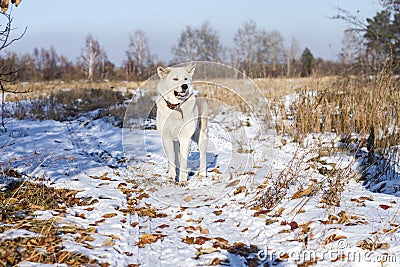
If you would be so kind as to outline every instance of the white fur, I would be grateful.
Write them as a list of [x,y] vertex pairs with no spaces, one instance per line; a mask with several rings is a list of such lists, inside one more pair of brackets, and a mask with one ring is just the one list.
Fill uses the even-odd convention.
[[[157,118],[156,123],[157,129],[161,135],[164,148],[169,163],[167,176],[169,180],[175,181],[176,171],[175,157],[179,158],[179,184],[186,184],[188,175],[187,168],[187,161],[191,139],[195,140],[198,144],[200,153],[200,166],[199,175],[205,177],[207,172],[206,166],[207,131],[208,109],[206,101],[197,99],[193,93],[193,88],[192,77],[195,69],[195,65],[188,67],[166,68],[158,67],[157,71],[160,78],[160,82],[158,86],[158,93],[161,95],[157,101]],[[178,105],[179,108],[171,109],[167,104],[168,102],[173,105]],[[179,151],[175,150],[174,142],[179,142]],[[187,85],[186,92],[182,87],[183,83]]]

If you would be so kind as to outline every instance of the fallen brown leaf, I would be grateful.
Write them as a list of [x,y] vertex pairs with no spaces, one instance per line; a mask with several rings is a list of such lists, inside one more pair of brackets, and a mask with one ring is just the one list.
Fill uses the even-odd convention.
[[293,194],[292,199],[295,199],[300,198],[304,196],[310,195],[312,192],[314,188],[314,185],[312,184],[305,189],[300,188]]
[[220,216],[222,214],[222,210],[216,210],[212,212],[214,213],[214,214],[218,216]]
[[378,206],[384,210],[386,210],[392,207],[392,206],[387,205],[383,204],[381,204]]
[[267,210],[262,210],[258,211],[253,214],[254,217],[260,217],[258,216],[263,215],[270,212],[272,210],[268,209],[265,209]]
[[145,247],[144,246],[144,245],[154,243],[158,241],[159,240],[166,236],[162,234],[155,234],[147,233],[142,235],[139,238],[139,242],[136,243],[137,246],[141,248]]
[[215,168],[210,171],[208,172],[213,172],[219,174],[223,173],[219,170],[220,169]]
[[207,261],[205,265],[208,266],[214,266],[219,265],[224,261],[218,258],[214,258],[208,262]]
[[345,239],[348,237],[344,236],[339,236],[335,234],[333,234],[329,236],[322,242],[322,245],[326,245],[332,242],[334,242],[341,239]]
[[240,182],[240,180],[235,180],[226,185],[226,187],[233,187],[239,184]]
[[188,197],[184,198],[184,201],[187,202],[191,201],[193,198],[192,196],[186,196]]
[[111,218],[117,216],[117,213],[109,213],[102,216],[104,218]]
[[107,240],[106,238],[102,244],[102,246],[114,246],[115,244],[115,243],[112,238],[107,238]]
[[158,226],[155,228],[159,228],[163,229],[169,227],[169,225],[165,224],[163,224]]

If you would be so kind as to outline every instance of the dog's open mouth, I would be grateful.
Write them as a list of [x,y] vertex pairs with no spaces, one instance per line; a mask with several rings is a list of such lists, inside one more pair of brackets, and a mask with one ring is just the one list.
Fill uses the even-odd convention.
[[187,92],[180,92],[174,91],[174,93],[175,97],[180,98],[185,98],[187,96]]

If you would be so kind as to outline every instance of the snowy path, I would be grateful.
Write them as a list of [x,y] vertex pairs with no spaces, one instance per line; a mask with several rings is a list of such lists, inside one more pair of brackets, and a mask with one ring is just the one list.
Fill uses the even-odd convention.
[[[263,266],[267,264],[281,266],[295,266],[299,263],[315,263],[319,266],[380,266],[386,254],[384,266],[397,266],[400,262],[400,239],[399,198],[395,196],[370,192],[352,178],[346,185],[341,195],[340,206],[325,207],[321,202],[323,191],[305,193],[311,181],[316,180],[315,184],[324,184],[327,178],[318,171],[321,164],[325,167],[343,168],[352,161],[351,157],[340,155],[316,161],[311,152],[300,152],[306,154],[305,159],[294,163],[290,163],[298,148],[294,143],[281,143],[281,138],[269,135],[254,143],[253,165],[251,170],[232,171],[228,166],[231,158],[221,152],[209,157],[211,168],[207,180],[199,181],[194,175],[187,188],[164,182],[167,162],[158,149],[151,150],[145,159],[131,161],[126,167],[122,150],[121,129],[116,128],[101,120],[88,122],[83,118],[78,121],[61,123],[52,121],[8,121],[10,132],[1,134],[1,150],[0,161],[10,167],[15,167],[22,173],[45,177],[52,186],[80,190],[77,196],[87,201],[86,205],[72,207],[63,215],[56,215],[63,223],[72,223],[84,228],[93,230],[87,240],[76,242],[73,234],[64,234],[62,243],[68,251],[76,251],[113,266]],[[298,171],[298,177],[283,191],[275,191],[275,196],[282,192],[283,196],[273,207],[251,208],[250,204],[258,191],[291,175],[290,170]],[[214,135],[214,143],[223,150],[229,146]],[[156,135],[148,132],[154,144],[159,142]],[[349,251],[360,258],[350,258]],[[299,256],[312,255],[316,256],[309,259]],[[367,250],[368,246],[376,246],[372,251]],[[363,239],[367,244],[357,246]],[[193,162],[196,166],[196,155],[193,154]],[[336,251],[345,255],[330,254]],[[261,180],[266,183],[259,187]]]

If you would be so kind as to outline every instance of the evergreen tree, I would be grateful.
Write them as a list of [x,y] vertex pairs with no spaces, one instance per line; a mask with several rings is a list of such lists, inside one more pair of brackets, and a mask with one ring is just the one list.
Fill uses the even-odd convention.
[[375,63],[383,62],[386,58],[392,54],[393,50],[393,35],[391,19],[391,14],[389,10],[384,10],[379,12],[372,18],[367,18],[367,24],[366,31],[364,37],[366,42],[366,46],[368,54]]
[[304,77],[305,76],[310,76],[312,72],[314,60],[314,57],[309,48],[306,47],[302,53],[300,61],[301,61],[302,69],[301,75]]

